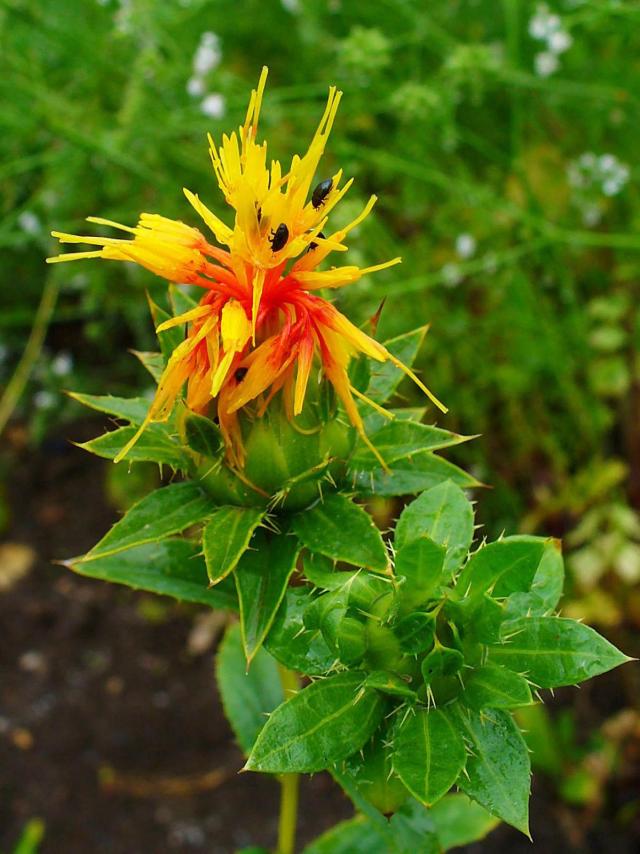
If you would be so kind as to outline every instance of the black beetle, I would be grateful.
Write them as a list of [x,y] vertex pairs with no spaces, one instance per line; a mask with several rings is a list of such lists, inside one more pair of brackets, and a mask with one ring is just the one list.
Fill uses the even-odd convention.
[[248,371],[248,367],[240,367],[236,369],[234,376],[237,383],[242,382],[246,375]]
[[273,252],[277,252],[285,246],[289,237],[289,231],[287,226],[285,223],[281,223],[276,229],[271,231],[270,243]]
[[[307,251],[311,251],[316,249],[318,245],[315,241],[313,241],[308,244]],[[322,239],[326,239],[325,235],[321,232],[319,232],[317,236],[317,237]]]
[[318,209],[325,201],[333,186],[333,179],[329,178],[322,181],[315,187],[312,193],[311,203],[314,209]]

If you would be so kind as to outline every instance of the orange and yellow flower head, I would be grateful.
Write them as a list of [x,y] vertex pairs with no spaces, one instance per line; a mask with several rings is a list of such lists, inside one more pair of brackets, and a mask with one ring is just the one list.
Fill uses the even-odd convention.
[[239,469],[244,465],[244,448],[237,413],[248,404],[255,404],[257,413],[263,412],[276,394],[281,393],[285,411],[292,420],[301,413],[312,372],[316,366],[333,386],[352,425],[368,443],[355,397],[363,397],[350,383],[348,371],[350,360],[360,353],[380,362],[391,360],[411,376],[437,405],[443,408],[420,381],[379,343],[357,328],[318,292],[351,284],[363,276],[397,264],[399,257],[365,269],[352,265],[320,267],[332,253],[346,252],[345,237],[369,214],[377,199],[373,195],[354,221],[332,233],[328,227],[331,212],[351,186],[353,180],[343,181],[342,171],[313,185],[342,94],[331,86],[325,111],[304,157],[294,156],[286,173],[278,161],[267,161],[267,142],[258,142],[258,123],[268,70],[263,69],[257,89],[253,90],[244,124],[217,147],[209,137],[210,153],[216,178],[227,203],[235,212],[233,228],[227,225],[186,188],[184,194],[214,237],[206,237],[197,228],[154,214],[143,213],[135,228],[92,217],[88,221],[128,232],[130,238],[92,237],[53,232],[60,242],[95,245],[97,250],[71,253],[49,259],[50,263],[90,257],[135,262],[172,283],[195,285],[204,291],[197,307],[160,325],[157,331],[187,323],[186,337],[169,358],[144,425],[119,457],[123,458],[149,422],[166,420],[186,386],[186,405],[195,412],[216,414],[226,443],[228,463]]

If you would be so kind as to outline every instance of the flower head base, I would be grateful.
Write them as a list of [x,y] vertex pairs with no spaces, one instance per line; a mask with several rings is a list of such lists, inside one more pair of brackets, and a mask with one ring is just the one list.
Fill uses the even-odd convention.
[[53,232],[62,243],[84,243],[101,248],[47,259],[52,262],[90,258],[133,261],[171,282],[200,286],[204,292],[197,307],[158,326],[158,331],[186,322],[188,335],[170,356],[144,424],[118,457],[125,456],[149,422],[167,420],[186,383],[186,405],[195,412],[216,414],[226,443],[228,463],[242,469],[245,455],[237,412],[252,401],[259,416],[279,392],[287,415],[292,419],[301,413],[314,364],[318,364],[340,399],[353,426],[368,443],[355,397],[362,397],[349,380],[348,369],[351,358],[360,353],[380,362],[391,360],[412,377],[437,406],[446,411],[422,383],[385,348],[356,327],[315,291],[348,285],[365,275],[399,263],[399,257],[365,269],[352,265],[317,268],[331,253],[347,251],[343,240],[371,212],[377,198],[373,195],[353,223],[325,236],[329,213],[347,192],[353,181],[342,183],[342,171],[311,188],[342,94],[331,86],[326,109],[305,156],[294,156],[286,174],[277,160],[267,164],[267,144],[256,139],[267,70],[263,69],[257,89],[253,91],[244,124],[218,147],[209,139],[213,168],[226,201],[235,211],[234,228],[228,226],[187,189],[184,193],[217,241],[212,245],[198,229],[154,214],[142,214],[135,228],[92,217],[89,221],[127,231],[132,238],[90,237]]

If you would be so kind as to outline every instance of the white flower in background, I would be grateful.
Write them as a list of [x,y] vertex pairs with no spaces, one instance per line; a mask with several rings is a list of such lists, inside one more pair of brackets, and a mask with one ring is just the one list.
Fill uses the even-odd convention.
[[73,367],[73,360],[71,355],[68,352],[64,351],[55,356],[51,363],[51,369],[54,374],[61,377],[69,374]]
[[18,225],[22,231],[32,235],[38,234],[41,230],[41,224],[37,215],[30,211],[25,210],[18,216],[17,221]]
[[561,17],[551,12],[545,3],[536,7],[535,15],[530,19],[528,29],[529,34],[535,41],[545,42],[545,49],[535,55],[534,62],[536,74],[542,77],[547,77],[553,74],[559,67],[559,56],[570,48],[573,42],[571,35],[563,26]]
[[285,10],[293,14],[297,14],[300,10],[300,4],[299,0],[281,0],[282,5]]
[[193,75],[187,82],[186,90],[191,97],[200,97],[204,94],[206,89],[205,84],[202,78]]
[[210,118],[219,119],[225,115],[226,109],[226,102],[224,96],[219,93],[211,93],[202,100],[200,107],[202,113]]
[[620,161],[614,154],[606,153],[598,156],[593,152],[585,152],[567,165],[567,181],[574,191],[573,201],[580,212],[585,226],[592,227],[598,225],[604,213],[602,197],[609,198],[618,195],[623,189],[630,177],[630,170],[628,165]]
[[576,159],[570,162],[567,167],[567,175],[570,185],[579,190],[595,192],[607,196],[613,196],[618,194],[629,180],[630,172],[629,166],[619,161],[615,155],[608,153],[598,156],[591,152],[585,152]]
[[556,55],[564,52],[570,48],[573,42],[572,38],[568,32],[564,30],[557,30],[551,34],[547,40],[547,44],[549,51]]
[[561,29],[561,20],[558,15],[550,12],[549,7],[545,4],[541,4],[536,7],[534,16],[530,19],[528,29],[529,35],[536,40],[546,40],[554,33]]
[[456,252],[460,258],[467,259],[473,256],[476,250],[477,244],[475,238],[470,233],[461,233],[456,237],[455,246]]
[[536,74],[541,77],[547,77],[556,72],[559,66],[559,61],[556,55],[547,51],[545,51],[535,55],[534,61]]
[[52,392],[45,390],[40,390],[35,393],[33,397],[33,402],[36,408],[41,409],[51,409],[56,403],[57,398]]
[[457,264],[449,263],[442,266],[441,273],[444,285],[449,288],[453,288],[459,285],[463,277]]
[[[208,31],[203,33],[193,58],[193,73],[187,82],[186,88],[189,95],[194,98],[200,98],[204,96],[207,90],[205,77],[219,65],[222,59],[221,43],[218,34]],[[207,115],[217,118],[223,117],[225,111],[224,98],[216,93],[212,93],[204,98],[201,105],[201,110]]]
[[202,77],[217,67],[220,63],[222,56],[219,37],[212,31],[203,33],[199,44],[193,59],[193,64],[194,76]]

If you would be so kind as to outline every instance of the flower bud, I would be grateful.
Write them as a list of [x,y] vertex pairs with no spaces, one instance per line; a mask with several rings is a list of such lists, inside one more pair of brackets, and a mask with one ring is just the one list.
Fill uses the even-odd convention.
[[239,415],[245,453],[244,469],[241,473],[209,456],[203,457],[197,473],[203,485],[217,502],[245,506],[265,506],[274,501],[290,510],[298,510],[310,505],[319,497],[321,487],[324,492],[332,488],[332,482],[342,479],[346,470],[346,461],[353,447],[355,430],[333,414],[326,422],[319,417],[324,401],[320,394],[305,410],[298,419],[290,420],[279,401],[272,402],[262,417],[258,417],[247,407]]

